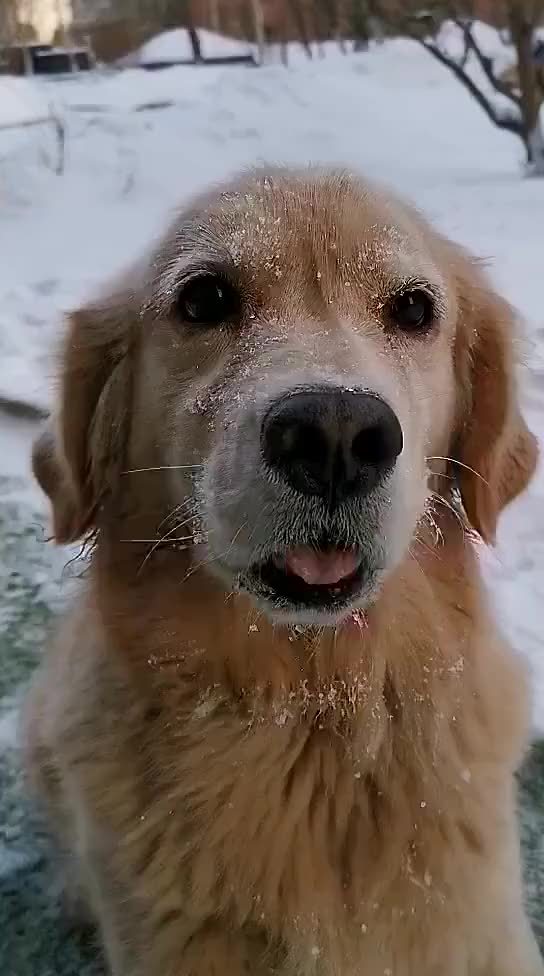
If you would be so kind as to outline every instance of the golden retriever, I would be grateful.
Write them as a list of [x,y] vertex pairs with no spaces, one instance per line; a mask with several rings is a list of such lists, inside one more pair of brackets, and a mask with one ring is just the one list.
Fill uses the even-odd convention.
[[45,803],[72,881],[96,918],[113,976],[540,976],[544,971],[523,907],[514,775],[526,744],[529,708],[524,668],[496,631],[480,577],[475,541],[493,542],[499,511],[528,485],[538,452],[518,408],[514,367],[514,318],[510,307],[494,293],[477,261],[434,231],[414,209],[348,173],[270,170],[248,174],[193,204],[177,217],[159,247],[97,301],[72,315],[64,347],[57,422],[35,445],[34,472],[52,502],[55,537],[60,544],[92,536],[92,559],[77,602],[38,675],[25,715],[29,775]]

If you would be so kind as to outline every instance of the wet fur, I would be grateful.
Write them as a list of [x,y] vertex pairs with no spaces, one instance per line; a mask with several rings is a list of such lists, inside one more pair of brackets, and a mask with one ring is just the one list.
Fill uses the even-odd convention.
[[[444,463],[430,483],[439,500],[431,510],[423,503],[408,549],[393,558],[370,603],[335,626],[279,624],[246,594],[231,591],[227,575],[215,573],[205,519],[212,482],[165,470],[126,475],[127,470],[180,463],[173,440],[181,426],[183,462],[205,464],[223,442],[219,418],[228,417],[241,379],[234,359],[217,349],[201,374],[202,351],[187,338],[182,361],[167,363],[169,380],[156,396],[161,332],[152,351],[140,331],[161,319],[176,237],[105,299],[73,315],[64,350],[61,404],[56,425],[36,445],[35,472],[52,500],[57,540],[68,541],[94,530],[98,533],[88,580],[36,679],[25,714],[29,776],[46,807],[78,892],[98,922],[113,976],[265,976],[540,976],[544,971],[522,905],[514,774],[526,745],[529,708],[524,666],[497,634],[483,590],[470,527],[492,542],[500,509],[526,486],[536,462],[536,446],[516,407],[512,310],[493,293],[475,261],[434,233],[411,209],[335,174],[272,174],[276,194],[295,202],[282,218],[285,247],[278,258],[280,271],[315,283],[315,268],[307,269],[305,243],[289,232],[298,212],[326,236],[329,203],[336,221],[338,200],[371,212],[364,243],[372,248],[376,207],[439,269],[448,301],[450,338],[431,350],[451,407],[433,406],[442,419],[428,448],[461,464]],[[160,539],[181,486],[198,500],[188,505],[190,532],[200,532],[193,547],[128,543],[126,539]],[[258,226],[234,208],[223,220],[245,237],[257,276],[265,274]],[[227,191],[259,195],[263,174]],[[173,404],[181,386],[185,395],[161,426],[157,402]],[[398,351],[389,347],[383,384],[397,368]],[[288,299],[292,319],[300,315],[301,299]],[[192,408],[196,394],[211,403],[200,413]],[[198,201],[190,213],[206,213],[208,201]],[[220,382],[221,409],[210,394]],[[160,263],[160,287],[150,279]],[[368,278],[381,274],[369,261]]]

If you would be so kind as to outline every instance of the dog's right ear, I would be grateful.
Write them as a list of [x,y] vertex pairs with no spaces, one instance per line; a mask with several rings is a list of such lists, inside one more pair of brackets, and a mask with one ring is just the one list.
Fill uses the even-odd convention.
[[97,517],[106,499],[115,491],[122,470],[128,433],[131,367],[130,360],[130,320],[121,302],[107,302],[85,308],[70,315],[61,360],[61,377],[60,398],[55,421],[51,421],[33,445],[33,472],[52,504],[54,538],[60,544],[74,542],[97,528]]

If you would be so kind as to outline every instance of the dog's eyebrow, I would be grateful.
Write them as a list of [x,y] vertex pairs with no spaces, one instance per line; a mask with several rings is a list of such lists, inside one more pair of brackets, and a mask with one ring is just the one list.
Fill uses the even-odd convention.
[[236,267],[230,254],[224,245],[216,237],[213,248],[201,239],[191,242],[190,236],[185,236],[181,239],[176,239],[177,247],[173,253],[162,255],[162,260],[157,260],[151,288],[145,304],[145,311],[159,316],[169,311],[178,292],[183,283],[200,274],[215,274],[234,279],[236,275]]
[[432,274],[431,269],[427,268],[419,272],[419,269],[407,270],[405,274],[397,271],[390,272],[387,276],[384,289],[384,297],[390,297],[408,290],[421,290],[426,292],[434,301],[437,314],[441,316],[446,313],[447,305],[447,288],[437,269]]
[[393,294],[397,294],[409,290],[420,290],[426,292],[438,303],[445,301],[444,289],[441,283],[435,281],[431,281],[426,275],[414,274],[409,274],[404,276],[393,276],[388,282],[388,290]]

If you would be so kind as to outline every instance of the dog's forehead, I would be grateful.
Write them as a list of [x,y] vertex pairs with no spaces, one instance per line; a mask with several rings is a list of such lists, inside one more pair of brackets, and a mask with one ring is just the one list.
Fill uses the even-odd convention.
[[182,222],[180,236],[194,248],[212,249],[223,253],[236,265],[271,271],[279,276],[295,265],[302,272],[309,266],[352,265],[354,270],[387,271],[412,264],[415,256],[425,257],[427,249],[422,228],[410,210],[397,200],[352,175],[331,173],[307,176],[263,174],[232,184],[197,202]]

